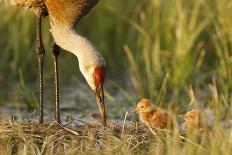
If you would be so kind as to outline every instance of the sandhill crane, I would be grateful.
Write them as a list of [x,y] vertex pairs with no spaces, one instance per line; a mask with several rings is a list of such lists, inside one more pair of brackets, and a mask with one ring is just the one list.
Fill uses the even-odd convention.
[[76,55],[79,61],[79,67],[81,72],[89,85],[94,92],[100,112],[102,119],[103,125],[106,126],[106,118],[104,100],[104,94],[103,87],[105,72],[105,60],[92,43],[82,36],[78,34],[75,30],[75,28],[83,16],[84,16],[97,4],[99,0],[10,0],[14,4],[28,8],[32,10],[37,16],[37,44],[36,48],[39,70],[40,99],[40,117],[39,122],[43,124],[43,56],[45,52],[43,46],[41,36],[41,18],[45,16],[49,15],[51,28],[50,31],[54,39],[54,43],[52,51],[53,55],[54,65],[54,76],[56,97],[55,110],[55,117],[56,121],[60,123],[59,104],[58,70],[57,59],[60,51],[60,47]]

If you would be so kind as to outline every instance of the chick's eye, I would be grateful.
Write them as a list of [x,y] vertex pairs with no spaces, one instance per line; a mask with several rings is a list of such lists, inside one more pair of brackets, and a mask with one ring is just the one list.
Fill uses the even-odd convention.
[[191,115],[188,117],[193,118],[193,116]]
[[144,106],[141,106],[141,108],[144,108]]

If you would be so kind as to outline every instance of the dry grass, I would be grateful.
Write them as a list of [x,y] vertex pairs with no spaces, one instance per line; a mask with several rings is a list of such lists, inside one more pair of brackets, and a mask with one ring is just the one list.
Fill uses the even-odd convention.
[[[213,128],[213,136],[210,136],[206,133],[199,132],[188,134],[180,134],[178,131],[178,127],[172,131],[153,129],[143,125],[139,125],[134,122],[124,121],[123,123],[113,122],[108,122],[108,128],[103,128],[98,121],[92,121],[88,123],[81,122],[77,123],[72,120],[62,126],[54,122],[52,122],[40,125],[30,120],[30,121],[22,123],[10,122],[0,123],[0,143],[1,153],[8,154],[85,154],[181,154],[203,154],[207,153],[212,154],[232,154],[229,133],[229,128],[222,128],[222,126],[218,125]],[[218,145],[219,141],[221,145]]]
[[17,123],[2,123],[0,130],[1,135],[0,138],[2,150],[8,154],[16,153],[17,152],[20,154],[24,153],[35,154],[55,154],[64,154],[88,153],[86,154],[99,152],[104,153],[109,153],[118,152],[118,150],[122,150],[119,152],[145,152],[149,143],[152,141],[152,135],[146,128],[142,127],[132,127],[130,128],[124,127],[124,132],[122,135],[122,127],[111,123],[108,128],[104,128],[96,122],[86,123],[79,125],[73,122],[62,126],[54,122],[40,125],[34,122],[21,123]]

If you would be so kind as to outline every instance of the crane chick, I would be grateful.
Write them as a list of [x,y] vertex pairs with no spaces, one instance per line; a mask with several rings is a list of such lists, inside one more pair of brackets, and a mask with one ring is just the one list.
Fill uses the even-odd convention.
[[209,136],[212,136],[213,135],[213,131],[211,127],[206,123],[202,123],[201,119],[201,115],[200,111],[196,110],[190,110],[192,111],[188,111],[185,115],[180,115],[181,119],[182,117],[184,121],[184,123],[182,123],[180,130],[181,133],[185,132],[189,133],[198,132],[206,134]]
[[158,108],[154,108],[152,105],[152,101],[148,99],[142,99],[137,105],[137,107],[131,112],[135,112],[138,113],[140,117],[140,121],[144,122],[145,123],[149,126],[155,128],[163,129],[166,128],[172,124],[171,118],[168,113],[168,112],[162,109]]
[[184,122],[181,126],[181,131],[191,131],[193,130],[202,128],[202,125],[200,119],[200,112],[197,110],[190,110],[192,111],[188,111],[185,115],[180,115],[181,118],[183,118]]

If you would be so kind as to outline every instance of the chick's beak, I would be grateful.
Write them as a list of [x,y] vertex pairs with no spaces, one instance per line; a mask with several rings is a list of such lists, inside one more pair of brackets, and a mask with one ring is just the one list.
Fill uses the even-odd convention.
[[182,121],[186,120],[185,119],[185,115],[178,115],[178,118]]
[[138,112],[138,109],[136,108],[131,111],[132,112],[135,113],[133,112]]
[[104,99],[104,95],[103,84],[99,84],[101,85],[96,86],[96,91],[95,89],[94,93],[96,97],[98,108],[99,108],[102,120],[104,126],[106,126],[106,119],[105,108]]

